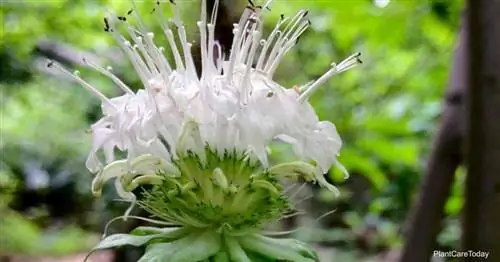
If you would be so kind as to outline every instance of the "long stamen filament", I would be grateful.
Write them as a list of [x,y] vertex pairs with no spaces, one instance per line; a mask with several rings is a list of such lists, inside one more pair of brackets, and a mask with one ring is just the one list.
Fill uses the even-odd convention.
[[332,68],[329,70],[313,83],[307,87],[307,89],[299,96],[298,101],[302,103],[306,100],[330,78],[334,75],[338,74],[354,67],[362,63],[359,58],[361,54],[357,53],[352,55],[343,61],[338,65],[332,64]]

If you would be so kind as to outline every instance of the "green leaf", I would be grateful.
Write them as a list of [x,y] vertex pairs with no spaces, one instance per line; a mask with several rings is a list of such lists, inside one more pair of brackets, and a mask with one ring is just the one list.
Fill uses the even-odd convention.
[[146,252],[138,262],[162,262],[166,261],[173,262],[189,262],[205,260],[218,253],[221,247],[220,235],[212,231],[207,231],[200,234],[194,233],[178,240],[168,243],[160,243],[151,245],[146,251]]
[[227,253],[223,251],[220,251],[222,252],[218,252],[215,256],[212,257],[210,261],[213,262],[231,262]]
[[159,243],[150,245],[146,250],[145,254],[142,256],[138,262],[159,262],[163,261],[176,252],[181,245],[186,245],[185,239],[189,237],[185,237],[185,238],[177,240],[172,242],[166,243]]
[[245,236],[239,238],[241,244],[244,248],[254,252],[259,253],[267,257],[276,259],[306,262],[312,262],[317,261],[317,257],[314,251],[310,250],[298,241],[291,241],[291,239],[274,239],[262,236],[262,235],[255,234],[253,235]]
[[380,137],[374,138],[364,138],[356,140],[356,145],[366,152],[372,154],[386,163],[393,165],[398,164],[402,164],[408,166],[414,166],[417,164],[418,156],[418,151],[417,142],[409,139],[403,140],[390,140],[386,138]]
[[127,245],[136,246],[141,246],[156,238],[175,238],[183,236],[187,230],[184,228],[165,228],[163,233],[148,235],[117,234],[111,235],[102,240],[97,246],[95,246],[87,256],[84,261],[86,261],[91,254],[95,251],[105,249]]
[[360,128],[376,133],[384,135],[393,136],[405,136],[411,134],[407,121],[402,121],[399,119],[392,119],[386,116],[378,115],[375,118],[375,116],[367,118],[361,125]]
[[247,252],[248,256],[251,262],[276,262],[276,260],[262,255],[263,254],[252,252]]
[[229,236],[225,235],[225,244],[227,247],[231,260],[235,262],[249,262],[253,261],[248,257],[246,253],[238,242],[236,238]]
[[[171,227],[163,228],[148,226],[141,226],[134,229],[130,232],[130,234],[138,236],[143,236],[155,234],[163,234],[165,235],[162,237],[178,238],[184,235],[185,235],[188,230],[184,228],[175,227]],[[179,237],[174,237],[177,236]]]
[[95,247],[94,246],[94,250],[104,249],[126,245],[139,246],[146,244],[149,241],[155,238],[160,236],[160,234],[151,235],[145,236],[136,236],[128,234],[114,234],[109,236],[104,239]]
[[388,181],[386,176],[378,166],[376,161],[366,156],[362,155],[356,150],[349,148],[345,148],[338,159],[346,168],[351,173],[358,173],[366,177],[373,185],[375,189],[380,191],[388,185]]

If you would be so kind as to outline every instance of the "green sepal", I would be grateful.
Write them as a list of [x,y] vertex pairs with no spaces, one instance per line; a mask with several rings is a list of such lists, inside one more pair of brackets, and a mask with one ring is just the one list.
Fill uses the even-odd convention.
[[252,252],[247,252],[247,254],[250,260],[248,261],[255,262],[276,262],[276,259],[267,257],[262,255],[263,254]]
[[231,262],[227,253],[223,251],[220,251],[214,256],[210,259],[210,262]]
[[174,238],[174,239],[182,237],[186,235],[189,231],[187,228],[173,227],[162,228],[149,226],[139,226],[131,231],[130,234],[137,236],[141,236],[157,234],[163,234],[162,237],[165,238]]
[[257,234],[245,236],[239,238],[239,241],[244,249],[246,249],[256,253],[259,253],[267,257],[274,259],[288,260],[292,261],[303,262],[314,262],[318,261],[317,254],[316,256],[315,252],[305,246],[305,245],[298,241],[291,241],[291,239],[275,239],[267,237]]
[[172,242],[166,243],[159,243],[150,245],[147,249],[145,253],[138,262],[195,262],[207,259],[213,256],[219,252],[221,248],[221,236],[212,231],[207,231],[201,234],[194,233]]
[[226,235],[225,236],[225,244],[229,253],[229,255],[231,259],[231,261],[238,262],[249,262],[253,261],[248,257],[246,253],[238,242],[237,238]]
[[295,179],[301,177],[309,182],[314,181],[316,178],[314,174],[316,173],[316,166],[302,161],[295,161],[291,162],[278,164],[268,169],[268,172],[277,176],[281,176],[286,178]]
[[85,262],[93,252],[100,250],[127,245],[136,246],[136,247],[144,245],[153,240],[157,238],[168,238],[171,236],[179,234],[178,230],[184,230],[181,228],[172,228],[169,230],[164,231],[166,232],[156,234],[144,235],[120,234],[114,234],[107,237],[100,241],[87,255],[84,260]]

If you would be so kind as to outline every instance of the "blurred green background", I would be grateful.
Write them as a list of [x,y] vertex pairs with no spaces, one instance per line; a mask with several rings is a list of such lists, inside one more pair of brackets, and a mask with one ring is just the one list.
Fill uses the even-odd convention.
[[[330,80],[311,100],[320,118],[335,122],[344,143],[340,159],[352,176],[346,181],[340,172],[331,169],[330,177],[342,190],[341,198],[331,199],[319,189],[312,189],[314,196],[306,201],[307,214],[293,221],[298,237],[318,245],[319,249],[334,253],[331,257],[343,261],[357,261],[373,258],[391,250],[397,250],[402,244],[401,231],[419,185],[423,168],[439,118],[442,95],[447,82],[463,4],[460,0],[352,0],[286,1],[276,0],[266,17],[266,27],[271,30],[281,14],[292,15],[301,8],[308,8],[312,25],[281,65],[276,76],[276,82],[289,87],[315,79],[328,69],[330,62],[338,62],[353,52],[362,52],[364,65]],[[99,101],[71,81],[46,69],[46,57],[58,60],[74,70],[79,69],[83,77],[110,97],[120,92],[112,83],[91,70],[78,64],[82,56],[94,58],[106,65],[111,65],[116,73],[135,88],[141,88],[139,80],[108,34],[103,31],[103,16],[108,8],[124,14],[130,7],[129,1],[41,0],[8,0],[1,3],[0,74],[1,102],[0,217],[0,257],[59,257],[87,251],[97,241],[106,221],[124,211],[127,205],[115,201],[111,187],[101,199],[94,199],[90,194],[91,174],[85,169],[84,162],[90,146],[90,137],[84,132],[99,116]],[[455,249],[459,239],[458,214],[462,205],[463,172],[459,170],[452,194],[446,206],[446,224],[438,239],[441,250]],[[198,18],[199,1],[179,1],[192,39],[196,39],[195,22]],[[160,34],[154,15],[148,15],[156,1],[137,1],[143,18],[152,30]],[[273,152],[275,159],[285,156],[287,151],[277,146]],[[228,2],[233,10],[241,10],[247,2]],[[335,208],[334,213],[315,223],[315,218]],[[169,16],[170,8],[165,8],[165,14]]]

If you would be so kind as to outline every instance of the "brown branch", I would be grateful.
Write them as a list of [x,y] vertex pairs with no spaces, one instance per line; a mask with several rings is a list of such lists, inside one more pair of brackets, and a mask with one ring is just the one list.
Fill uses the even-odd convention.
[[[462,242],[463,250],[483,251],[491,253],[487,261],[500,261],[500,124],[500,20],[498,14],[500,14],[500,0],[468,0],[469,10],[468,19],[470,31],[468,36],[470,44],[468,52],[470,61],[467,109],[467,151],[466,164],[468,168],[466,183],[466,192],[463,222],[463,235]],[[470,257],[462,261],[471,261]]]
[[[214,49],[214,55],[213,60],[217,59],[221,55],[226,57],[229,56],[232,43],[233,39],[233,24],[238,22],[241,12],[238,5],[238,1],[233,0],[231,1],[221,1],[219,5],[217,17],[215,25],[214,35],[214,39],[220,44],[222,50],[222,54],[217,54]],[[201,76],[202,69],[201,54],[201,46],[199,42],[196,42],[192,49],[192,53],[194,60],[196,70],[199,76]],[[207,12],[211,13],[214,8],[215,0],[208,0],[206,3],[206,8]]]
[[406,237],[406,243],[399,261],[406,262],[417,262],[428,261],[435,245],[436,237],[441,228],[444,206],[449,195],[454,176],[462,158],[461,154],[463,139],[463,102],[465,86],[467,82],[467,61],[466,52],[467,40],[465,36],[468,30],[465,25],[460,32],[459,42],[455,51],[452,72],[450,78],[448,90],[445,98],[441,124],[435,137],[432,150],[427,165],[419,196],[409,218],[409,228]]
[[71,46],[71,45],[51,40],[44,39],[37,42],[34,52],[35,54],[44,56],[48,58],[65,64],[85,66],[82,60],[84,58],[95,63],[99,64],[103,62],[101,58],[94,54],[81,50],[79,50]]

